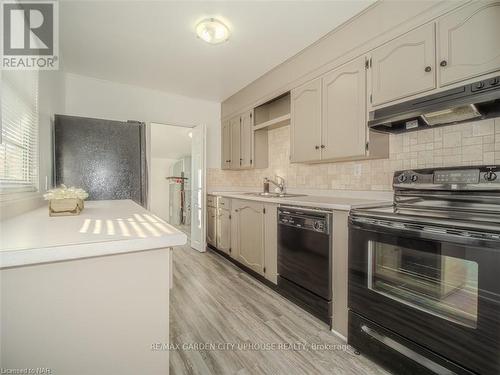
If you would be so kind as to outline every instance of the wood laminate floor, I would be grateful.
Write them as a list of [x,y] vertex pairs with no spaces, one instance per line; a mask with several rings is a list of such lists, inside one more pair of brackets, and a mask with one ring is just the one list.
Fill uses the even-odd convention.
[[170,373],[175,375],[190,374],[236,374],[240,375],[255,374],[315,374],[380,375],[388,373],[363,356],[355,355],[342,341],[329,331],[327,325],[305,312],[222,257],[212,252],[200,253],[187,247],[179,247],[174,250],[174,287],[171,292],[170,311]]

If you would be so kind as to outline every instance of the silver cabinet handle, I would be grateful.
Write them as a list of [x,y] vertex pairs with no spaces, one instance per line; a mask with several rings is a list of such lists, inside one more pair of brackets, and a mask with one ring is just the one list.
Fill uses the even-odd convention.
[[366,325],[361,325],[361,331],[376,340],[407,357],[423,366],[439,375],[456,375],[452,370],[447,369],[433,361],[423,356],[409,348],[398,342],[388,337],[377,332]]

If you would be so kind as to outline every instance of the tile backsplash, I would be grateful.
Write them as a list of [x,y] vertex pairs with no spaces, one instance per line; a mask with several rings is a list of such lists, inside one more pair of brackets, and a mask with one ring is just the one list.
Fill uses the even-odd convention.
[[209,188],[224,187],[233,187],[250,188],[261,187],[263,178],[278,175],[284,177],[289,188],[306,189],[341,190],[392,190],[391,184],[394,171],[404,169],[491,164],[500,164],[500,118],[437,128],[390,136],[390,155],[388,159],[312,164],[298,164],[289,162],[290,146],[290,130],[289,126],[269,131],[269,166],[265,169],[234,171],[215,169],[208,169],[207,184]]

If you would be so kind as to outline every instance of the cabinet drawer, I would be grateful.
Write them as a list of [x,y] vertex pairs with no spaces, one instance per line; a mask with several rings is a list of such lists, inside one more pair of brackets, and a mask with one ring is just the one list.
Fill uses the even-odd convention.
[[222,197],[218,196],[220,197],[217,197],[218,203],[218,208],[229,210],[231,209],[231,200],[230,198]]

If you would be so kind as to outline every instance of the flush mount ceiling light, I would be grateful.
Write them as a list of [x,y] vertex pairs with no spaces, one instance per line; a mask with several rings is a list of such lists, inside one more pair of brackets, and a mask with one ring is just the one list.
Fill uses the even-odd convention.
[[218,20],[214,18],[208,18],[198,23],[196,27],[196,32],[199,38],[210,44],[218,44],[227,41],[229,38],[230,33],[228,28],[225,24]]

